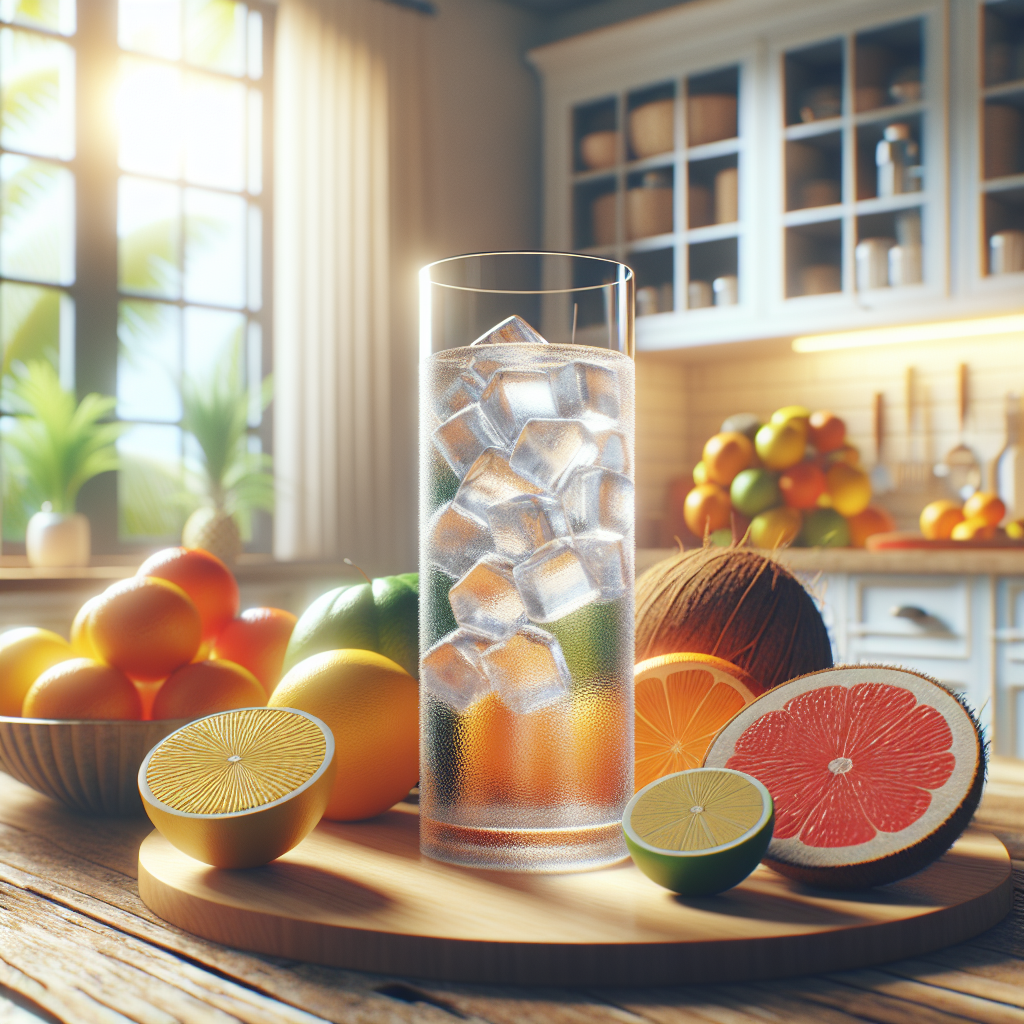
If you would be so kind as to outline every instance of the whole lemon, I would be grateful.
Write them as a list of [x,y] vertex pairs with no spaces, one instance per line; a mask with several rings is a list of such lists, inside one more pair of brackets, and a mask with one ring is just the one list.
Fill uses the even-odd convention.
[[951,532],[951,539],[955,541],[974,540],[992,540],[995,535],[995,528],[984,516],[976,516],[971,518],[966,518],[954,526]]
[[37,677],[57,663],[73,658],[75,655],[69,643],[56,633],[36,627],[22,627],[9,630],[0,635],[0,716],[20,717],[25,696]]
[[838,461],[826,471],[826,487],[831,500],[831,507],[845,517],[854,516],[869,506],[871,498],[871,489],[870,478],[863,470]]
[[811,412],[807,407],[796,405],[789,405],[776,410],[770,417],[770,424],[781,427],[794,421],[804,432],[806,438]]
[[954,527],[966,518],[960,504],[952,500],[946,499],[940,499],[932,502],[925,506],[919,516],[919,527],[925,538],[935,540],[946,540],[950,539]]
[[324,817],[333,820],[358,820],[378,815],[405,797],[419,777],[419,746],[418,683],[398,664],[373,651],[348,649],[317,653],[294,666],[277,685],[267,705],[271,707],[294,708],[323,720],[333,732],[336,746],[336,776]]
[[755,446],[757,454],[768,469],[779,471],[787,469],[802,460],[805,454],[807,430],[805,421],[793,420],[781,424],[769,423],[762,427],[755,436]]
[[801,532],[803,517],[800,510],[783,505],[762,512],[751,520],[749,531],[749,539],[752,546],[771,550],[791,544]]

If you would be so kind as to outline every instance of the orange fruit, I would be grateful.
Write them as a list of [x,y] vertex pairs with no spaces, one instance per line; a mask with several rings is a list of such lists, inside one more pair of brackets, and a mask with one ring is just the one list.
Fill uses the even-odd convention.
[[56,664],[74,657],[72,648],[64,638],[50,631],[34,627],[22,627],[8,630],[0,635],[0,715],[11,717],[20,716],[26,693],[39,675]]
[[152,719],[198,718],[218,712],[266,705],[266,694],[256,677],[246,669],[227,660],[198,662],[187,664],[174,671],[158,689],[153,701],[151,715]]
[[985,518],[981,516],[965,519],[953,527],[950,536],[952,540],[989,540],[994,538],[996,528]]
[[204,644],[211,644],[220,632],[238,613],[240,601],[237,581],[228,567],[214,555],[204,550],[181,547],[163,549],[150,557],[140,567],[136,575],[164,579],[179,586],[190,598],[198,610],[202,626],[202,640]]
[[893,517],[885,510],[872,505],[860,512],[847,518],[850,536],[850,546],[864,548],[867,538],[876,533],[890,532],[896,529]]
[[845,444],[846,426],[844,421],[830,411],[820,410],[812,413],[809,418],[809,429],[808,440],[820,454],[830,453],[839,449]]
[[119,668],[86,658],[73,658],[51,667],[39,675],[26,694],[23,705],[23,716],[29,718],[80,720],[139,720],[142,716],[142,708],[139,696],[131,680]]
[[92,641],[90,630],[90,617],[92,612],[97,606],[102,595],[97,595],[85,602],[76,614],[70,630],[70,643],[75,655],[96,660],[101,660]]
[[176,668],[191,661],[199,647],[201,636],[201,623],[198,611],[185,592],[173,583],[150,576],[135,576],[112,585],[99,598],[89,617],[89,635],[100,659],[119,668],[135,680],[142,682],[155,682],[165,678]]
[[714,736],[739,710],[763,692],[763,687],[747,673],[729,662],[711,655],[692,653],[675,653],[652,658],[638,664],[635,669],[635,791],[670,773],[699,767]]
[[855,467],[860,467],[860,454],[859,449],[852,445],[846,444],[825,454],[822,461],[826,469],[838,463],[843,463]]
[[709,480],[723,487],[728,487],[736,475],[742,470],[750,466],[754,455],[754,448],[749,438],[739,432],[724,432],[712,436],[705,444],[702,455],[702,460]]
[[831,500],[831,507],[847,518],[867,509],[871,499],[871,489],[870,478],[863,470],[838,461],[825,472],[827,492]]
[[786,505],[799,509],[810,509],[815,507],[819,496],[826,490],[826,478],[821,468],[813,462],[800,462],[783,472],[778,481],[778,486]]
[[216,639],[211,655],[212,660],[224,659],[244,667],[256,677],[269,697],[281,677],[284,656],[297,620],[296,615],[281,609],[265,607],[249,609],[225,626]]
[[931,502],[921,511],[919,519],[919,527],[925,538],[935,540],[949,540],[954,527],[966,518],[960,504],[952,500],[943,499]]
[[998,526],[1006,514],[1006,507],[1002,500],[995,493],[978,491],[964,502],[963,511],[965,519],[971,519],[977,517],[984,518],[991,526]]
[[706,531],[710,533],[729,525],[732,506],[729,493],[720,486],[713,483],[706,483],[695,487],[688,492],[684,504],[684,517],[687,527],[698,537],[703,537]]
[[348,649],[317,653],[294,666],[279,683],[268,703],[271,707],[290,707],[318,717],[332,729],[336,745],[337,771],[331,797],[324,817],[331,820],[358,820],[378,815],[405,797],[419,777],[419,738],[418,683],[400,665],[372,651]]

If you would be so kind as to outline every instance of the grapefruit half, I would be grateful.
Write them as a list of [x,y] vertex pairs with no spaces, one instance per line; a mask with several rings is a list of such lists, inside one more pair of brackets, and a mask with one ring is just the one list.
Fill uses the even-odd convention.
[[765,863],[783,874],[812,885],[843,890],[887,884],[922,869],[946,851],[966,827],[980,799],[985,773],[985,747],[973,714],[947,689],[920,673],[884,666],[845,666],[809,674],[780,685],[743,708],[710,743],[704,764],[713,767],[727,767],[750,774],[766,785],[775,803],[776,821]]
[[709,744],[719,730],[742,708],[763,692],[763,687],[746,672],[726,660],[700,653],[673,653],[649,659],[638,664],[635,669],[635,791],[666,775],[699,767]]

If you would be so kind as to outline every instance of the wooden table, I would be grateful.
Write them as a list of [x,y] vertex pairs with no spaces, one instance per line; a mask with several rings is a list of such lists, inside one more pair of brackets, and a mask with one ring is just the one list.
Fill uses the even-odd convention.
[[471,1021],[499,1024],[671,1024],[694,1021],[740,1024],[773,1022],[947,1024],[963,1021],[1024,1022],[1024,763],[996,761],[976,822],[1001,837],[1014,859],[1016,890],[1013,913],[1001,924],[968,943],[923,958],[872,969],[772,983],[645,990],[588,991],[499,989],[420,982],[413,979],[362,974],[241,953],[191,936],[161,922],[140,901],[135,880],[138,844],[151,830],[146,820],[116,821],[78,817],[0,773],[0,1021],[59,1020],[73,1022],[251,1022],[285,1024],[323,1020],[364,1024]]

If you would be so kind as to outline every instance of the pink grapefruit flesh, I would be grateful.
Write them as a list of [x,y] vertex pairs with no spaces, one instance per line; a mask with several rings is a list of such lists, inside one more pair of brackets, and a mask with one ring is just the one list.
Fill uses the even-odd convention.
[[769,789],[776,807],[775,831],[764,862],[778,871],[806,883],[829,888],[858,888],[886,884],[919,870],[946,851],[967,825],[980,798],[985,772],[985,750],[973,715],[946,688],[919,673],[883,666],[847,666],[821,671],[786,682],[748,704],[718,733],[708,748],[704,766],[731,768],[754,776]]

